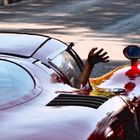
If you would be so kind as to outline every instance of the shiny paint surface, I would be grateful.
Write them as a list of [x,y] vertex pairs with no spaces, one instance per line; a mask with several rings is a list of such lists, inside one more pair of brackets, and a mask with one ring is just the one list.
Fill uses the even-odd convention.
[[[18,60],[17,62],[27,67],[28,70],[32,69],[32,72],[37,79],[39,80],[41,87],[38,87],[42,90],[41,94],[29,101],[23,103],[14,107],[0,111],[0,121],[1,125],[0,130],[1,139],[4,140],[11,140],[11,139],[15,140],[34,139],[34,140],[45,139],[53,140],[58,139],[66,140],[65,139],[69,140],[73,139],[74,140],[86,140],[95,128],[97,122],[106,116],[108,112],[112,112],[113,111],[118,110],[119,107],[117,103],[112,109],[108,110],[109,106],[115,102],[121,104],[122,106],[126,104],[118,97],[110,100],[105,103],[104,106],[100,106],[98,110],[86,107],[78,107],[74,106],[64,107],[65,106],[59,107],[48,107],[45,105],[58,95],[60,95],[55,93],[58,90],[71,90],[72,88],[67,85],[62,84],[54,82],[52,78],[49,74],[49,69],[47,68],[44,70],[48,70],[47,74],[43,69],[41,69],[37,62],[35,65],[25,61]],[[102,115],[99,113],[102,112]]]
[[[96,79],[91,79],[91,83],[95,80],[93,87],[94,88],[90,95],[94,96],[96,95],[103,96],[110,98],[114,96],[118,96],[123,97],[123,99],[126,103],[127,105],[128,106],[124,107],[120,105],[120,109],[121,110],[110,113],[109,116],[101,120],[100,121],[96,126],[96,128],[91,135],[88,140],[94,140],[98,139],[103,140],[118,140],[116,139],[123,140],[131,140],[131,139],[135,140],[139,140],[140,138],[140,132],[139,134],[140,128],[140,110],[139,112],[140,104],[140,95],[139,91],[140,87],[139,82],[140,84],[140,78],[139,73],[140,67],[137,63],[133,63],[133,65],[132,66],[128,66],[115,70],[112,72],[103,77],[98,78]],[[116,89],[121,89],[122,92],[116,92]],[[125,99],[124,99],[125,96],[127,98]],[[99,84],[95,84],[95,83],[97,83]],[[114,104],[116,103],[115,101]]]
[[97,125],[96,128],[92,134],[89,138],[88,140],[94,140],[98,139],[103,140],[122,140],[129,140],[134,139],[132,140],[137,140],[139,139],[138,130],[137,125],[136,127],[136,122],[135,115],[131,109],[126,106],[121,108],[118,111],[109,113],[107,117],[103,118]]
[[[31,35],[29,41],[31,46],[27,46],[26,38],[28,41],[28,35],[14,34],[15,38],[11,40],[11,37],[5,35],[1,36],[4,40],[3,42],[1,39],[0,52],[0,59],[11,61],[25,68],[32,76],[35,81],[36,87],[34,91],[27,96],[21,99],[13,101],[10,106],[4,109],[0,110],[0,139],[3,140],[69,140],[87,140],[85,139],[95,140],[101,138],[101,140],[107,136],[110,131],[110,125],[113,130],[117,127],[112,127],[112,125],[117,120],[120,124],[120,119],[126,122],[130,120],[130,121],[134,122],[133,110],[130,102],[127,97],[118,95],[110,98],[105,102],[97,109],[88,107],[76,106],[47,106],[47,104],[60,94],[56,91],[71,91],[76,89],[64,83],[59,74],[50,67],[48,62],[53,58],[66,49],[67,45],[62,43],[55,39],[50,39],[39,36],[39,42],[35,38],[37,37]],[[124,88],[128,83],[129,94],[134,96],[132,91],[138,90],[139,86],[137,85],[139,81],[139,76],[132,80],[125,73],[132,68],[130,67],[118,68],[120,69],[115,70],[103,78],[96,79],[97,84],[95,85],[101,88],[113,88],[120,87]],[[25,41],[20,44],[23,48],[21,50],[16,47],[16,41],[18,37],[22,41],[22,36]],[[12,41],[11,46],[8,50],[2,47],[6,40]],[[101,135],[98,137],[93,137],[95,133]],[[124,118],[123,112],[125,112],[124,114],[129,116],[128,118]],[[37,43],[36,45],[33,43],[35,39]],[[30,50],[26,55],[27,48]],[[132,122],[133,129],[136,129]],[[27,56],[28,58],[18,56]],[[131,84],[130,82],[135,83],[135,85]],[[119,76],[121,76],[121,82],[119,77]],[[32,57],[28,57],[32,54]],[[22,99],[22,102],[18,102]],[[99,129],[101,125],[102,129]],[[44,43],[45,39],[47,41]],[[7,46],[10,42],[6,44]],[[30,49],[27,47],[31,47]]]
[[[40,139],[43,140],[47,139],[52,140],[60,139],[63,140],[72,140],[70,139],[77,140],[86,140],[95,128],[96,124],[105,117],[107,117],[109,112],[111,112],[110,113],[114,111],[119,110],[120,106],[125,106],[125,104],[121,98],[117,97],[114,98],[106,102],[105,103],[104,105],[100,106],[98,110],[86,107],[80,107],[72,106],[64,107],[66,106],[54,107],[48,107],[45,105],[55,97],[59,95],[54,92],[57,90],[63,89],[64,90],[72,90],[69,86],[61,84],[54,83],[50,84],[50,77],[48,76],[41,70],[37,69],[35,73],[37,77],[40,76],[41,78],[40,82],[42,83],[43,81],[42,88],[43,92],[37,97],[25,103],[15,107],[1,111],[0,114],[0,118],[1,125],[0,129],[1,139],[4,140],[12,140],[10,139],[17,140],[31,139],[38,140]],[[42,74],[46,75],[46,77],[45,78]],[[112,108],[110,108],[110,105],[112,105]],[[116,102],[115,106],[114,102]]]
[[[1,49],[0,59],[5,59],[20,65],[29,71],[35,80],[36,85],[36,89],[31,93],[21,99],[14,100],[14,101],[9,103],[6,108],[1,109],[0,114],[0,121],[1,125],[0,130],[0,140],[23,140],[28,139],[41,140],[45,139],[54,140],[58,139],[65,140],[69,140],[73,139],[78,140],[86,139],[92,131],[93,127],[87,118],[92,120],[92,116],[88,114],[93,113],[94,115],[94,109],[89,108],[69,106],[70,107],[47,107],[46,104],[50,102],[54,98],[59,95],[55,93],[58,90],[72,90],[73,88],[65,84],[61,83],[57,83],[57,80],[50,74],[56,72],[41,64],[43,63],[35,60],[43,60],[42,57],[35,58],[28,58],[28,59],[17,57],[22,54],[17,50],[15,44],[17,43],[13,40],[11,50],[8,50],[8,52],[12,52],[15,56],[9,54],[5,48],[5,50]],[[57,54],[65,50],[60,45],[60,48],[52,48],[53,51],[51,51],[51,48],[45,50],[49,55],[56,50]],[[39,52],[38,51],[38,55],[34,54],[34,56],[38,56]],[[22,36],[25,40],[26,36]],[[27,43],[23,43],[22,47]],[[30,53],[34,52],[34,49],[30,52]],[[37,91],[40,94],[36,94]],[[17,34],[18,38],[20,38]],[[55,45],[56,40],[54,44]],[[2,41],[1,44],[2,47]],[[26,51],[26,46],[25,49]]]
[[22,56],[27,57],[31,56],[34,51],[49,38],[47,37],[42,36],[27,34],[20,34],[20,35],[17,33],[11,34],[13,33],[0,33],[0,53],[6,54],[17,55],[18,55]]
[[132,140],[130,139],[139,140],[140,138],[140,110],[139,112],[140,104],[140,75],[140,65],[139,65],[137,60],[132,58],[131,62],[131,66],[126,66],[120,67],[101,77],[97,78],[90,79],[91,84],[94,90],[89,93],[93,96],[97,95],[100,96],[104,96],[110,98],[114,96],[119,96],[126,102],[127,106],[125,107],[121,106],[119,111],[113,112],[107,117],[101,120],[96,126],[96,128],[91,135],[88,140],[94,140],[98,139],[103,140],[111,140],[109,139],[115,140],[119,139],[120,140]]
[[[94,79],[95,78],[91,79],[91,83],[94,83],[93,88],[96,87],[98,87],[97,90],[98,88],[103,90],[110,89],[110,91],[114,89],[124,89],[124,92],[120,93],[120,95],[125,95],[129,97],[131,99],[132,99],[136,96],[137,97],[139,97],[140,93],[139,92],[140,86],[139,82],[140,84],[140,65],[135,65],[137,66],[126,66],[122,68],[118,69],[112,73],[110,73],[110,74],[103,77],[98,78]],[[96,83],[98,84],[95,84]]]

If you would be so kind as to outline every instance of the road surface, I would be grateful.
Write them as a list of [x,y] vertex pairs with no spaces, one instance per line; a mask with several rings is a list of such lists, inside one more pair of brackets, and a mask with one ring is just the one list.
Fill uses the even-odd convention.
[[123,48],[127,45],[132,44],[140,44],[140,0],[124,0],[126,1],[118,0],[85,0],[87,1],[79,0],[44,0],[27,0],[29,1],[24,1],[14,4],[0,8],[0,31],[15,31],[26,32],[39,33],[52,36],[61,40],[68,43],[74,42],[76,48],[74,48],[83,59],[86,59],[88,52],[92,47],[96,47],[103,48],[107,51],[112,61],[122,61],[126,60],[122,53]]

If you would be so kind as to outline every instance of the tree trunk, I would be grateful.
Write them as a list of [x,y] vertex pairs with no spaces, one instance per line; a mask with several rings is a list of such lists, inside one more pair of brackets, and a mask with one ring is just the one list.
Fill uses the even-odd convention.
[[10,0],[3,0],[3,5],[7,5],[9,1]]

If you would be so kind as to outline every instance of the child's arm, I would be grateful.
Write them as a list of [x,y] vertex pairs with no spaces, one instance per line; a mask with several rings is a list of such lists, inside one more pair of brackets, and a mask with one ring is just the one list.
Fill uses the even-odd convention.
[[94,68],[94,65],[100,62],[103,62],[104,63],[109,61],[109,56],[107,56],[107,52],[103,52],[104,50],[105,49],[101,49],[97,51],[96,52],[97,48],[92,48],[89,53],[88,56],[88,57],[83,70],[80,77],[80,82],[82,86],[85,86],[87,82],[89,79],[89,77],[93,68]]

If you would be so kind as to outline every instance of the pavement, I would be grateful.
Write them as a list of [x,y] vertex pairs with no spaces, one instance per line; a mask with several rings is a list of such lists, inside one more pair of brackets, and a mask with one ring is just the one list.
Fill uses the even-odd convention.
[[70,0],[72,1],[64,0],[29,0],[27,1],[23,0],[23,1],[6,6],[0,8],[0,31],[5,31],[16,32],[14,31],[23,32],[37,33],[41,34],[48,35],[61,40],[67,43],[74,42],[75,46],[73,47],[83,60],[85,60],[89,51],[92,47],[104,48],[108,53],[110,57],[110,62],[105,64],[100,64],[95,67],[93,74],[95,76],[99,76],[115,68],[115,67],[129,63],[123,55],[122,51],[125,46],[131,44],[140,45],[140,17],[140,10],[139,6],[140,4],[139,0],[128,0],[124,1],[120,0],[85,0],[87,1],[79,0]]

